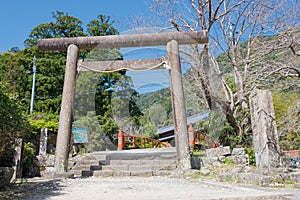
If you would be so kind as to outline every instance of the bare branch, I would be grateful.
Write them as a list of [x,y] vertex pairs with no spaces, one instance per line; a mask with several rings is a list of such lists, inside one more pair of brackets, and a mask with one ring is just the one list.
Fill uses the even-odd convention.
[[[281,76],[288,77],[298,77],[300,80],[300,66],[297,67],[299,68],[293,67],[282,67],[275,70],[266,75],[264,78],[266,78],[273,74],[278,73],[280,73],[282,71],[287,70],[285,74],[281,74]],[[296,72],[297,73],[290,73],[290,70],[292,70]]]

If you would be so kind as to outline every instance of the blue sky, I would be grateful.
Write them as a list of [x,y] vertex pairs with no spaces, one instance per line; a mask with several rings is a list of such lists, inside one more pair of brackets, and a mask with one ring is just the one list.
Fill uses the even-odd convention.
[[10,0],[1,2],[1,9],[0,16],[1,20],[0,41],[0,53],[9,50],[13,47],[17,46],[21,49],[24,49],[23,42],[28,36],[31,30],[38,25],[43,23],[47,23],[53,20],[51,12],[62,11],[82,20],[84,26],[91,20],[96,18],[98,14],[110,15],[109,16],[116,21],[115,27],[121,32],[127,29],[121,25],[132,16],[142,15],[150,11],[149,10],[146,1],[140,0]]

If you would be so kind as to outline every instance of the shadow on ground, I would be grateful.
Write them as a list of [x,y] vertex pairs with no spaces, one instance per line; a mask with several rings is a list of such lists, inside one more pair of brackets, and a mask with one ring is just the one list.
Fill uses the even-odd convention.
[[22,181],[12,184],[11,185],[0,190],[0,200],[5,200],[28,199],[39,199],[41,200],[51,196],[57,196],[62,194],[61,191],[64,186],[61,183],[62,181],[58,179],[52,180],[32,180],[28,181],[23,179]]

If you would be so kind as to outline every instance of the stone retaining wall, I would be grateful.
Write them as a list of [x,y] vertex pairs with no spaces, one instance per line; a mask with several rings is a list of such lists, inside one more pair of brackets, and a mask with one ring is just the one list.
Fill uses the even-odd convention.
[[0,188],[2,188],[10,184],[11,179],[13,175],[14,170],[12,169],[14,168],[6,167],[0,167]]

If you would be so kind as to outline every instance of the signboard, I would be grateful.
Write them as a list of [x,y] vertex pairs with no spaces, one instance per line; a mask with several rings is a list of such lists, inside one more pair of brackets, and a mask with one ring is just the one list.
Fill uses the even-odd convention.
[[74,141],[74,143],[88,143],[88,131],[87,127],[73,127],[72,130]]

